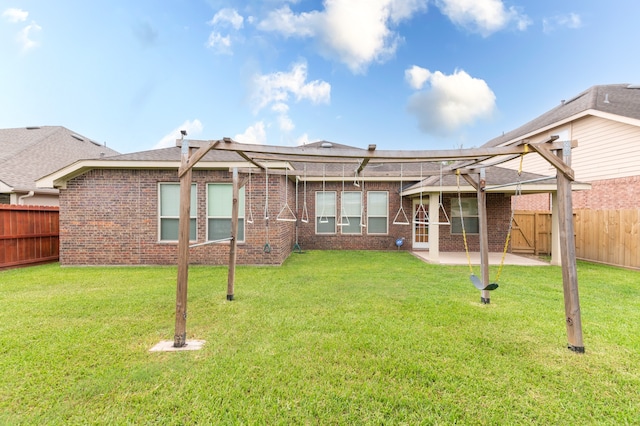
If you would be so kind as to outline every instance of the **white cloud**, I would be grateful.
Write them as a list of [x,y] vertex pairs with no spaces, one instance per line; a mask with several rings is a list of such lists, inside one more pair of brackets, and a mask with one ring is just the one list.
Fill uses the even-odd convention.
[[459,26],[480,34],[486,36],[503,29],[513,23],[516,25],[517,29],[523,31],[531,24],[531,20],[525,15],[521,13],[514,7],[506,8],[502,0],[436,0],[436,4],[444,15],[445,15],[454,23]]
[[244,133],[235,135],[233,139],[236,141],[243,143],[256,144],[266,144],[266,133],[264,121],[260,121],[246,129]]
[[228,8],[224,8],[217,12],[211,20],[206,24],[213,26],[214,30],[210,34],[206,43],[205,46],[220,54],[233,54],[232,47],[232,34],[223,35],[220,31],[221,28],[230,28],[236,32],[243,27],[244,18],[234,9]]
[[443,136],[449,135],[463,126],[468,125],[479,119],[489,118],[495,112],[495,95],[484,80],[474,78],[462,70],[456,70],[452,75],[446,75],[439,71],[433,72],[427,71],[429,76],[427,80],[430,84],[430,88],[416,93],[411,96],[408,103],[408,111],[418,119],[419,127],[423,132]]
[[329,83],[319,80],[307,82],[307,64],[302,61],[293,65],[290,72],[279,72],[263,75],[256,75],[253,80],[253,93],[254,111],[257,112],[263,108],[271,104],[286,104],[290,97],[294,97],[296,101],[308,100],[315,104],[324,103],[329,103],[331,87]]
[[549,33],[559,28],[577,29],[581,27],[582,23],[580,15],[574,13],[570,13],[566,15],[558,15],[551,17],[543,19],[543,33]]
[[345,64],[354,73],[364,73],[369,65],[374,61],[383,62],[393,55],[401,39],[399,35],[392,30],[391,26],[411,18],[414,14],[426,10],[428,1],[424,0],[324,0],[324,10],[295,14],[288,5],[270,13],[267,18],[258,24],[258,28],[264,31],[278,32],[288,37],[315,37],[321,55]]
[[206,46],[207,47],[212,49],[218,53],[225,54],[232,54],[231,44],[232,44],[230,35],[223,36],[219,33],[214,31],[210,33]]
[[187,138],[191,138],[198,135],[202,133],[203,127],[202,123],[197,118],[191,121],[187,120],[167,134],[159,141],[155,145],[152,149],[156,149],[167,148],[176,146],[176,140],[180,139],[181,135],[180,130],[187,130]]
[[8,21],[12,23],[25,22],[29,14],[30,13],[21,9],[13,8],[7,8],[1,15]]
[[32,23],[23,28],[18,34],[17,37],[18,42],[22,45],[22,48],[24,52],[28,51],[38,46],[39,46],[39,42],[32,38],[43,29],[37,23],[33,22]]
[[217,12],[209,23],[210,25],[217,26],[217,25],[224,26],[230,25],[232,27],[236,30],[242,29],[244,18],[234,9],[228,8],[224,8]]
[[429,70],[415,65],[405,71],[405,79],[409,84],[412,88],[417,90],[422,88],[429,78],[431,74]]
[[299,146],[308,144],[310,141],[309,137],[307,133],[304,133],[304,134],[297,138],[296,141],[296,145],[298,145]]

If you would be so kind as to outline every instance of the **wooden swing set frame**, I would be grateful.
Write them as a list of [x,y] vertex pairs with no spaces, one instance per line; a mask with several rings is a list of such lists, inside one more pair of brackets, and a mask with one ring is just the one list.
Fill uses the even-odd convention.
[[[349,148],[334,150],[321,147],[291,147],[241,144],[228,138],[211,141],[202,141],[181,139],[177,141],[181,149],[181,165],[178,172],[180,183],[180,202],[177,285],[176,292],[176,316],[174,340],[174,347],[179,348],[186,345],[187,291],[188,283],[190,202],[191,191],[192,169],[210,150],[234,151],[254,167],[266,170],[265,162],[280,161],[328,164],[349,161],[356,162],[355,179],[361,174],[368,164],[383,163],[439,162],[446,161],[450,164],[444,174],[459,174],[477,191],[481,268],[481,282],[485,285],[489,284],[488,237],[484,168],[504,163],[530,153],[536,153],[556,168],[559,224],[559,234],[568,349],[583,354],[584,349],[578,287],[571,190],[571,184],[575,179],[571,163],[571,149],[578,144],[574,141],[557,142],[557,136],[552,136],[546,141],[534,144],[524,141],[510,146],[447,150],[398,150],[388,151],[376,150],[376,145],[369,145],[367,150]],[[239,197],[240,188],[246,184],[248,179],[240,181],[238,167],[232,167],[232,210],[227,289],[227,300],[233,300],[234,294]],[[489,303],[490,291],[481,290],[481,302]],[[286,171],[287,176],[303,176],[302,171]],[[303,175],[306,183],[306,167]]]

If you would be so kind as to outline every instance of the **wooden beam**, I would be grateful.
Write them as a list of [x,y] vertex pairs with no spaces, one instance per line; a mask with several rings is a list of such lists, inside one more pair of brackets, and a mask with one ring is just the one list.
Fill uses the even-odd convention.
[[575,177],[574,172],[572,168],[566,164],[551,151],[547,146],[540,144],[530,144],[529,147],[535,151],[546,160],[550,163],[562,174],[570,181],[574,181]]
[[[578,286],[575,242],[574,237],[574,230],[572,200],[571,181],[564,173],[558,173],[557,182],[557,193],[558,203],[560,250],[562,267],[563,289],[565,309],[565,319],[569,349],[575,352],[584,353],[584,348]],[[563,155],[562,164],[570,164],[571,147],[569,146],[557,155]]]
[[461,174],[461,175],[474,189],[479,190],[480,187],[478,182],[476,182],[474,178],[468,174]]
[[[479,181],[477,187],[478,220],[479,222],[479,232],[481,275],[482,284],[485,287],[489,285],[489,256],[488,233],[488,226],[486,204],[486,194],[485,190],[486,181],[485,170],[483,167],[480,171]],[[481,304],[490,304],[490,292],[486,290],[481,290]]]
[[[184,161],[183,161],[178,172],[178,176],[180,177],[189,170],[201,160],[210,150],[214,148],[219,144],[219,140],[214,141],[210,141],[207,145],[200,146],[196,152],[187,159],[186,165]],[[183,148],[186,143],[188,147],[189,141],[185,140],[182,144]]]
[[190,225],[190,216],[192,168],[188,166],[190,152],[188,141],[184,141],[182,145],[181,164],[185,168],[185,172],[180,176],[180,195],[179,218],[178,245],[178,270],[176,294],[176,311],[174,341],[174,347],[183,347],[186,343],[187,294],[188,280],[189,247]]
[[284,160],[292,160],[298,157],[322,157],[326,160],[331,158],[350,159],[359,159],[367,157],[374,159],[383,159],[389,161],[410,162],[439,161],[443,160],[468,159],[501,155],[518,154],[524,152],[524,148],[520,146],[497,147],[445,150],[413,150],[409,151],[401,150],[365,150],[354,148],[328,148],[301,146],[295,147],[244,144],[236,142],[228,142],[218,145],[215,149],[247,153],[252,158],[257,158],[265,154],[273,155]]
[[229,258],[228,280],[227,287],[227,300],[231,302],[234,298],[235,272],[236,268],[236,260],[237,256],[236,252],[239,209],[239,183],[238,168],[233,168],[232,189],[232,208],[231,231],[231,236]]

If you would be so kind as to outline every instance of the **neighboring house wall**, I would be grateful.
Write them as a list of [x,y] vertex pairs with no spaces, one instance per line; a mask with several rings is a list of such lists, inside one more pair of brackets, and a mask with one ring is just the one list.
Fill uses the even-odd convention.
[[[578,146],[572,150],[571,165],[575,172],[576,181],[592,183],[592,190],[573,193],[573,209],[587,208],[604,210],[626,208],[640,208],[640,198],[636,195],[640,189],[639,177],[640,173],[640,127],[596,116],[587,116],[566,125],[560,126],[529,139],[531,143],[539,142],[555,134],[578,141]],[[534,155],[527,155],[524,160],[524,171],[546,175],[555,175],[555,169],[541,157]],[[551,208],[548,197],[544,200],[544,195],[527,195],[522,197],[522,204],[517,206],[517,210],[547,210]],[[518,168],[518,162],[514,161],[506,164],[507,167]]]

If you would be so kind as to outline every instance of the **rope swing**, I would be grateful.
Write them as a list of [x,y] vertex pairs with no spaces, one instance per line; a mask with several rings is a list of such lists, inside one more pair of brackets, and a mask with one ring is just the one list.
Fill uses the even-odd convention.
[[498,288],[498,284],[494,283],[484,286],[479,278],[475,274],[471,262],[466,233],[464,222],[464,218],[461,199],[460,178],[460,171],[456,170],[457,185],[458,193],[458,202],[461,224],[464,246],[469,268],[470,274],[470,279],[472,283],[477,289],[482,290],[490,291]]
[[393,222],[394,225],[410,225],[409,220],[404,210],[402,201],[403,179],[403,165],[401,162],[401,167],[399,195],[399,202],[400,206],[398,211],[395,216]]

